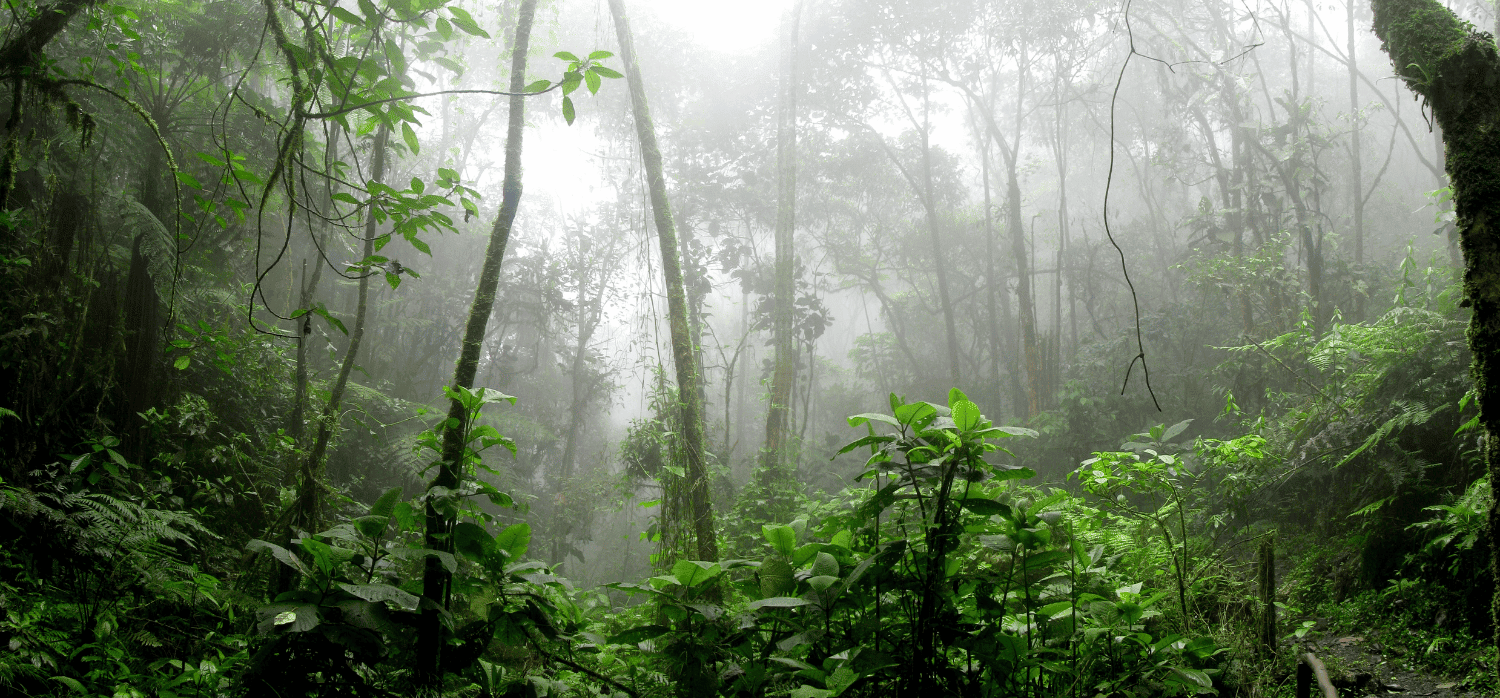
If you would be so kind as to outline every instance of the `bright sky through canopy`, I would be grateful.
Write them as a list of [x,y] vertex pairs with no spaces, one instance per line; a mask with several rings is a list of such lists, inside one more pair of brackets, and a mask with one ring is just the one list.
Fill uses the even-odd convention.
[[665,22],[679,27],[706,48],[727,53],[738,53],[773,38],[786,4],[785,0],[746,1],[742,0],[647,0],[640,5],[647,6]]

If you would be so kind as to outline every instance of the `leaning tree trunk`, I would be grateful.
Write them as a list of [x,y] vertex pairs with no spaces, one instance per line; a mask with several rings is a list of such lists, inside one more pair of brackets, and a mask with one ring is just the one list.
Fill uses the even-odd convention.
[[[537,0],[523,0],[519,9],[511,62],[509,112],[501,206],[494,223],[467,321],[453,380],[453,390],[473,388],[488,320],[493,310],[502,262],[522,193],[521,151],[525,121],[523,96],[530,34]],[[426,601],[418,627],[416,667],[419,683],[435,688],[441,681],[442,616],[447,608],[451,577],[437,556],[427,556],[424,561],[423,596]],[[467,412],[457,398],[451,400],[443,438],[438,472],[429,488],[457,489],[462,474]],[[429,549],[452,553],[453,547],[450,532],[456,522],[444,514],[429,500],[425,510],[426,526],[424,545]]]
[[649,188],[653,213],[658,234],[668,303],[669,323],[680,403],[682,443],[685,454],[689,505],[698,558],[702,560],[718,560],[718,552],[713,513],[710,505],[706,470],[704,464],[703,427],[698,398],[698,374],[688,321],[686,297],[673,218],[667,194],[661,153],[657,141],[628,22],[622,0],[609,0],[630,91],[634,117]]
[[[1464,259],[1463,302],[1472,309],[1468,338],[1474,358],[1472,372],[1478,394],[1479,419],[1484,431],[1484,451],[1492,492],[1500,502],[1500,231],[1492,226],[1500,226],[1500,57],[1492,40],[1460,20],[1437,0],[1373,0],[1374,30],[1407,86],[1426,100],[1442,130],[1447,153],[1445,164],[1453,190],[1459,240]],[[1491,576],[1500,580],[1500,510],[1492,504],[1488,517],[1492,551]],[[1491,608],[1500,647],[1500,586],[1496,589]]]

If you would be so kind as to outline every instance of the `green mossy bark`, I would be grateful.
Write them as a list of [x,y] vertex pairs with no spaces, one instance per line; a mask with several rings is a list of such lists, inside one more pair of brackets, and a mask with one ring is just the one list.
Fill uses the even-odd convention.
[[[1407,86],[1425,99],[1444,134],[1446,168],[1453,188],[1458,231],[1464,259],[1464,303],[1472,309],[1468,340],[1474,355],[1473,376],[1477,389],[1481,424],[1485,430],[1485,454],[1492,492],[1500,493],[1500,411],[1500,240],[1493,222],[1500,218],[1500,60],[1493,37],[1460,20],[1437,0],[1373,0],[1374,30]],[[1500,510],[1492,507],[1488,517],[1492,551],[1491,572],[1500,580]],[[1491,608],[1500,647],[1500,591],[1496,592]]]

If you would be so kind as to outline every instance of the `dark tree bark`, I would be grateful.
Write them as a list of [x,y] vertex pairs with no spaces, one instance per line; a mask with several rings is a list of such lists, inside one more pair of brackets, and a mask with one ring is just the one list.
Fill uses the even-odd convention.
[[609,4],[615,23],[617,38],[630,92],[634,118],[644,163],[659,242],[668,303],[669,323],[680,404],[682,445],[686,460],[687,498],[698,558],[702,560],[718,560],[718,549],[704,460],[702,414],[698,398],[699,374],[689,326],[687,302],[679,256],[675,225],[667,195],[663,164],[627,17],[622,0],[610,0]]
[[[1500,495],[1500,229],[1500,133],[1500,59],[1493,38],[1474,30],[1436,0],[1373,0],[1374,30],[1407,86],[1425,99],[1442,130],[1446,149],[1445,167],[1452,183],[1459,241],[1464,260],[1463,301],[1472,311],[1468,336],[1474,359],[1472,373],[1478,394],[1479,420],[1484,430],[1484,453],[1493,494]],[[1500,580],[1500,512],[1493,504],[1487,516],[1492,548],[1491,574]],[[1491,609],[1500,647],[1500,589],[1496,590]]]
[[[509,111],[501,205],[492,229],[478,283],[469,313],[452,384],[453,390],[473,388],[488,321],[493,310],[502,263],[522,193],[521,152],[525,121],[523,92],[526,84],[527,53],[537,0],[524,0],[519,8],[511,59]],[[449,598],[451,576],[436,555],[424,559],[423,591],[424,607],[418,628],[416,668],[418,683],[434,688],[442,681],[441,652],[443,644],[442,616]],[[448,414],[449,423],[458,425],[444,429],[438,472],[429,488],[457,489],[462,474],[467,414],[461,402],[453,398]],[[429,502],[425,509],[426,530],[423,543],[427,548],[451,553],[454,545],[449,535],[455,522]]]

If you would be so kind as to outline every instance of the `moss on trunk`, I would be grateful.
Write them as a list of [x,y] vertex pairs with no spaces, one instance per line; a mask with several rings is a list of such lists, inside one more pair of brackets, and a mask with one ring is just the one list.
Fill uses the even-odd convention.
[[[1446,169],[1452,185],[1464,264],[1464,302],[1472,311],[1468,339],[1474,355],[1473,376],[1479,396],[1480,422],[1486,433],[1485,455],[1492,489],[1500,489],[1500,444],[1493,436],[1500,433],[1500,240],[1493,227],[1500,214],[1500,61],[1493,38],[1458,18],[1437,0],[1373,0],[1374,29],[1406,85],[1425,99],[1442,131],[1446,154]],[[1491,574],[1500,579],[1500,538],[1493,533],[1500,529],[1500,510],[1492,507],[1488,517],[1492,544]],[[1500,591],[1492,600],[1492,620],[1500,621]]]

